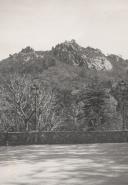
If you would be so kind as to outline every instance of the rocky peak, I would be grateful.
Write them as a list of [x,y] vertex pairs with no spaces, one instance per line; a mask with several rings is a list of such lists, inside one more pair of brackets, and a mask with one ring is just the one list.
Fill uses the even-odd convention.
[[66,41],[62,43],[55,46],[55,48],[53,48],[53,53],[55,56],[56,57],[61,61],[65,63],[67,63],[71,65],[77,66],[82,64],[84,62],[82,56],[81,58],[82,54],[82,47],[77,44],[75,40],[70,40],[72,41]]
[[13,61],[23,63],[21,64],[27,63],[36,62],[43,59],[44,57],[43,53],[35,51],[34,49],[29,46],[26,46],[28,47],[22,49],[19,53],[16,53],[12,55],[9,55],[9,59],[11,59]]
[[65,47],[69,47],[68,48],[73,50],[77,50],[81,48],[76,42],[73,38],[71,41],[66,41],[63,43],[62,43]]
[[56,51],[63,52],[71,52],[75,51],[73,52],[77,51],[78,52],[81,48],[76,42],[76,41],[72,39],[71,41],[66,41],[62,43],[56,45],[54,49],[53,47],[54,53],[55,51],[58,52]]
[[26,53],[24,54],[29,53],[35,52],[34,51],[34,49],[29,46],[27,46],[27,47],[22,49],[21,52],[22,53]]
[[100,50],[96,48],[97,49],[90,47],[86,47],[84,51],[87,57],[92,58],[98,57],[101,56],[101,57],[106,56],[100,51],[102,50]]
[[90,47],[84,48],[78,45],[75,40],[70,40],[72,41],[66,41],[63,43],[57,45],[53,50],[54,55],[61,61],[67,63],[71,65],[78,66],[85,65],[90,69],[94,69],[99,71],[102,70],[111,70],[112,68],[112,66],[110,62],[106,57],[101,51],[102,50],[92,48]]

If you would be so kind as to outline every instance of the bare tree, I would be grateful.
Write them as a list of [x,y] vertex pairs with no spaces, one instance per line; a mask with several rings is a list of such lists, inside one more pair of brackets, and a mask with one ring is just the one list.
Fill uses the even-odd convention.
[[7,117],[8,117],[7,112],[11,114],[13,118],[14,116],[15,118],[15,123],[18,116],[18,120],[16,121],[19,121],[23,123],[26,130],[28,129],[28,122],[32,113],[33,109],[31,104],[30,101],[31,101],[30,88],[32,82],[30,77],[24,75],[22,76],[18,74],[12,74],[14,75],[9,75],[8,78],[0,78],[2,79],[1,88],[1,106],[3,111],[6,116]]
[[37,100],[37,105],[36,109],[37,113],[37,120],[38,126],[37,124],[38,129],[45,130],[52,130],[52,126],[53,127],[60,121],[60,117],[57,116],[54,109],[54,103],[55,99],[54,90],[50,89],[37,79],[38,80],[33,80],[30,76],[16,74],[10,75],[9,74],[8,78],[2,78],[0,92],[0,106],[2,114],[1,119],[1,124],[3,124],[7,126],[4,128],[11,126],[15,127],[15,130],[26,130],[30,129],[31,130],[33,129],[35,108],[34,96],[32,92],[31,87],[36,83],[39,88],[39,90]]

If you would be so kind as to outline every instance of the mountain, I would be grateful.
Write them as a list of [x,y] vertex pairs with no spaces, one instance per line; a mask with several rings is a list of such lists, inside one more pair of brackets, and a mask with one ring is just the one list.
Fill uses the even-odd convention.
[[[128,60],[125,60],[121,57],[113,54],[106,56],[101,50],[90,47],[85,48],[77,44],[75,40],[66,41],[57,45],[48,51],[36,51],[29,46],[21,50],[19,53],[11,54],[5,59],[0,62],[0,75],[2,76],[1,85],[1,96],[4,97],[2,105],[6,104],[4,102],[10,103],[11,100],[13,100],[12,96],[12,91],[10,91],[10,86],[13,89],[14,101],[18,99],[18,108],[22,100],[24,102],[26,99],[26,108],[28,105],[28,111],[30,108],[29,96],[30,91],[29,84],[31,87],[33,80],[39,80],[40,90],[48,86],[50,90],[55,90],[54,99],[56,96],[55,102],[53,102],[54,108],[59,106],[55,115],[52,115],[53,111],[52,107],[49,108],[51,114],[49,119],[55,118],[55,123],[57,123],[57,129],[59,129],[62,125],[62,131],[65,127],[66,130],[73,130],[75,125],[79,129],[83,129],[88,130],[90,124],[92,128],[94,123],[99,125],[95,125],[95,129],[100,130],[122,129],[123,120],[123,116],[121,108],[118,112],[117,108],[120,107],[120,95],[117,90],[118,81],[123,80],[127,81],[128,77]],[[6,106],[7,112],[1,113],[8,118],[8,123],[10,123],[10,118],[17,125],[16,117],[14,113],[17,112],[17,103],[15,110],[13,105],[11,111],[8,116],[8,110],[10,112],[9,106]],[[47,119],[47,112],[45,108],[42,112],[41,124],[45,123],[48,128],[49,130],[49,120],[46,124],[44,120],[44,114]],[[6,80],[2,77],[10,77],[10,74],[15,74],[11,80]],[[9,98],[5,97],[8,92],[11,92],[11,96]],[[104,108],[103,110],[99,103],[104,103]],[[26,74],[25,79],[19,74]],[[79,118],[79,116],[84,115],[84,118]],[[26,113],[26,109],[20,109]],[[87,95],[87,90],[90,90],[88,96]],[[29,82],[29,77],[33,77],[31,79]],[[117,99],[115,94],[119,95]],[[24,107],[24,103],[23,103],[20,105]],[[23,98],[24,94],[27,98]],[[82,96],[82,100],[78,99]],[[6,120],[4,116],[2,120]],[[104,96],[99,97],[99,94]],[[14,93],[16,89],[17,94]],[[3,93],[4,88],[6,91]],[[39,92],[43,93],[43,90]],[[1,111],[4,111],[2,107]],[[18,75],[19,77],[19,83],[18,80]],[[52,129],[56,126],[55,124]],[[86,112],[84,112],[86,107]],[[52,125],[53,121],[51,121]]]
[[14,72],[31,74],[36,76],[40,76],[40,78],[48,83],[57,85],[61,88],[71,88],[75,89],[81,88],[87,83],[94,79],[98,78],[98,80],[107,85],[111,82],[120,80],[121,79],[127,79],[128,67],[128,61],[120,57],[113,54],[107,56],[103,54],[101,50],[89,47],[85,48],[77,44],[75,40],[66,41],[57,45],[48,51],[36,51],[30,47],[23,48],[19,53],[11,54],[5,59],[0,62],[0,73],[3,74],[14,73]]

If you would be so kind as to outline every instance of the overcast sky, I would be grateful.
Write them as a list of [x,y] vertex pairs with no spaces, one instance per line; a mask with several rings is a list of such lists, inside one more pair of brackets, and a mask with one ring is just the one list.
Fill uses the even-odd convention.
[[123,57],[128,58],[128,0],[0,0],[0,59],[7,57],[8,55],[19,51],[23,48],[29,45],[36,50],[47,50],[58,43],[67,40],[75,39],[79,44],[85,47],[90,46],[101,49],[105,54],[110,53],[121,54]]

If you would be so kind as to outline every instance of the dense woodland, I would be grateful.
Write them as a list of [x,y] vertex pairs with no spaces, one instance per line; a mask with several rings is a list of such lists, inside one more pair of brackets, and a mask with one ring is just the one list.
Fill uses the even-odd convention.
[[[0,130],[5,131],[7,130],[12,131],[21,131],[34,130],[57,131],[88,130],[92,131],[97,130],[109,130],[113,129],[118,130],[122,129],[123,125],[122,118],[123,114],[121,106],[122,100],[121,98],[128,98],[117,94],[117,90],[118,86],[114,87],[111,91],[102,87],[100,84],[90,84],[85,88],[81,90],[73,91],[66,89],[59,89],[56,87],[50,87],[48,86],[38,79],[32,79],[32,77],[28,75],[11,74],[7,78],[1,77],[0,100]],[[37,95],[33,93],[33,87],[35,84],[38,89]],[[37,102],[35,103],[35,97]]]

